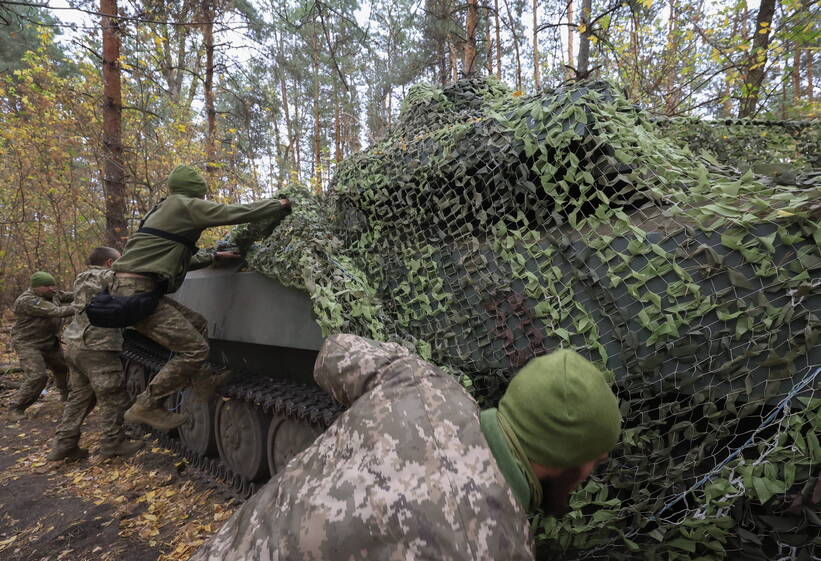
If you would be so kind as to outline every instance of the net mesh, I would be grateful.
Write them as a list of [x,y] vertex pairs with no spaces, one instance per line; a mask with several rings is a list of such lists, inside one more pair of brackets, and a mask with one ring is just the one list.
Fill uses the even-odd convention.
[[[541,553],[568,559],[722,559],[728,556],[755,559],[818,559],[819,551],[821,399],[819,395],[821,285],[821,178],[811,170],[818,162],[819,123],[777,129],[780,140],[745,132],[758,143],[776,143],[779,149],[752,161],[749,144],[725,142],[723,128],[744,126],[654,120],[630,103],[618,89],[604,82],[581,83],[531,96],[518,95],[491,78],[460,81],[444,89],[416,85],[407,95],[398,126],[384,141],[341,163],[328,193],[318,197],[296,188],[288,193],[295,209],[271,235],[271,223],[236,228],[224,243],[240,246],[254,269],[310,293],[318,322],[325,332],[345,331],[403,343],[459,378],[484,406],[494,405],[515,372],[531,358],[561,347],[576,349],[613,377],[625,422],[622,440],[608,463],[573,496],[574,511],[562,518],[536,517],[534,530]],[[767,162],[791,167],[789,178],[753,173]],[[747,155],[745,174],[732,169],[738,150]]]

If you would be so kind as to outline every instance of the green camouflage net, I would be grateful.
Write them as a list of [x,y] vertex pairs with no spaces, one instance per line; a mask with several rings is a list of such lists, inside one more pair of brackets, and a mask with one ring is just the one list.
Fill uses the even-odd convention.
[[706,156],[721,164],[735,167],[743,172],[752,169],[755,173],[767,176],[784,185],[809,185],[821,170],[821,120],[793,121],[731,120],[706,121],[694,118],[676,118],[656,121],[661,134],[680,145],[687,145],[695,153]]
[[494,404],[515,372],[531,358],[561,346],[576,349],[613,376],[625,419],[623,439],[607,464],[573,496],[574,512],[560,519],[538,516],[533,523],[541,555],[554,559],[817,559],[821,551],[819,539],[821,397],[819,393],[821,286],[821,179],[802,163],[802,181],[788,184],[752,172],[736,173],[713,158],[697,155],[633,105],[607,83],[583,83],[532,96],[516,96],[496,80],[461,81],[443,90],[417,85],[407,96],[398,127],[386,140],[342,163],[327,195],[318,198],[296,189],[289,193],[295,209],[269,237],[264,224],[235,230],[229,242],[242,246],[252,268],[311,294],[317,319],[325,332],[348,331],[378,339],[400,341],[460,378],[484,406]]

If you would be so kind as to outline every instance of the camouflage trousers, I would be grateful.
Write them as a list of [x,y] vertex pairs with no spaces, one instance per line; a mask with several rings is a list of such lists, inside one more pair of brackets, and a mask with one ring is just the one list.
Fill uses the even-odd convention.
[[123,415],[129,404],[129,399],[126,391],[125,378],[119,352],[92,350],[76,346],[66,346],[65,352],[70,372],[70,393],[63,410],[62,418],[58,426],[52,449],[61,451],[74,449],[79,442],[81,425],[89,413],[97,406],[100,419],[101,441],[101,452],[105,453],[115,449],[124,438]]
[[36,402],[41,393],[46,386],[49,378],[47,370],[51,370],[54,380],[54,384],[62,393],[68,390],[67,374],[68,370],[63,354],[56,339],[52,347],[36,347],[18,343],[13,344],[15,351],[19,359],[21,368],[23,372],[23,381],[12,401],[12,408],[25,409]]
[[[206,374],[209,349],[207,338],[207,322],[204,317],[170,298],[163,296],[154,312],[131,327],[175,353],[172,357],[151,380],[145,393],[152,401],[157,401],[191,384],[193,378]],[[149,278],[123,277],[117,274],[112,289],[112,295],[128,296],[153,290],[155,282]]]

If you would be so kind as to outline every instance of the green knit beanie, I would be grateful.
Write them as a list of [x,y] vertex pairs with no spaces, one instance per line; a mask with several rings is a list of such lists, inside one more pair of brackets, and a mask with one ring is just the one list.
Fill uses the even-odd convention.
[[178,166],[170,174],[168,180],[169,189],[171,193],[185,195],[190,197],[203,198],[207,191],[207,186],[205,181],[200,174],[195,168],[188,166]]
[[504,416],[518,438],[528,458],[543,466],[559,468],[580,466],[613,449],[619,437],[621,424],[618,402],[603,374],[592,364],[580,355],[570,350],[559,350],[547,355],[534,358],[513,378],[498,406],[499,414]]
[[55,286],[56,282],[54,278],[50,273],[39,271],[32,274],[30,281],[30,287],[33,288],[45,286]]

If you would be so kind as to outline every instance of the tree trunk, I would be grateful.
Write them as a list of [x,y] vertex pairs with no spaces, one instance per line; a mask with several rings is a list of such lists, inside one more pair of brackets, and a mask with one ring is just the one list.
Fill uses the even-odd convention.
[[313,176],[314,190],[318,195],[322,190],[321,146],[320,107],[319,103],[320,91],[319,56],[317,35],[315,32],[312,36],[312,55],[313,77],[313,118],[314,122],[313,145],[314,162],[313,169]]
[[342,161],[343,157],[342,146],[342,136],[341,111],[337,88],[335,86],[334,91],[334,117],[335,151],[335,161],[337,164]]
[[486,29],[486,35],[485,33],[486,41],[486,67],[488,76],[493,76],[494,72],[493,63],[494,60],[493,53],[494,40],[491,34],[492,32],[489,20]]
[[538,43],[538,36],[537,32],[538,26],[538,0],[532,0],[533,32],[533,39],[532,37],[533,46],[534,82],[535,90],[540,90],[540,67]]
[[802,50],[797,43],[794,46],[792,76],[792,100],[794,104],[800,99],[801,95],[800,68],[801,66],[801,52]]
[[101,19],[103,54],[103,142],[105,158],[103,180],[105,199],[106,231],[106,243],[112,247],[122,249],[128,236],[127,225],[125,217],[125,184],[122,139],[122,109],[120,63],[120,33],[117,0],[100,0],[100,11],[103,15]]
[[496,59],[496,74],[498,79],[502,80],[502,64],[501,45],[500,24],[499,5],[498,0],[494,0],[495,25]]
[[582,78],[587,78],[589,63],[590,40],[589,38],[592,7],[592,0],[583,0],[581,18],[582,22],[585,27],[585,32],[580,34],[579,49],[577,67],[577,77]]
[[806,49],[806,76],[807,86],[806,95],[809,102],[811,102],[814,100],[813,67],[813,49]]
[[747,73],[744,82],[738,116],[740,118],[747,118],[753,116],[757,108],[761,88],[765,74],[772,19],[775,11],[777,0],[761,0],[758,13],[752,47],[747,68]]
[[[572,67],[575,61],[573,25],[574,21],[574,9],[573,0],[569,0],[567,6],[567,15],[568,21],[567,36],[568,52],[567,65]],[[568,70],[565,74],[568,78],[571,77]]]
[[451,80],[455,82],[458,78],[458,58],[455,44],[451,41],[449,42],[450,54]]
[[476,29],[478,21],[478,0],[467,0],[466,35],[466,39],[464,47],[463,62],[463,72],[464,76],[469,77],[473,75],[476,56]]
[[203,38],[206,56],[204,88],[204,96],[207,121],[207,130],[205,147],[206,155],[206,173],[212,178],[217,173],[216,154],[216,114],[213,87],[214,63],[213,21],[215,12],[212,0],[204,0],[202,6],[202,16],[205,22],[203,26]]

